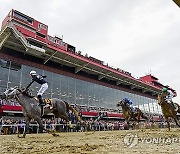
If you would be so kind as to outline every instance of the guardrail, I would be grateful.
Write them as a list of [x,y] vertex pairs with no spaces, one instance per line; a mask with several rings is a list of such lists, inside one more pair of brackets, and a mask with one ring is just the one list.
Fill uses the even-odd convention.
[[[92,124],[79,125],[77,124],[72,124],[73,127],[71,129],[68,124],[43,124],[45,128],[51,130],[55,130],[55,129],[60,132],[72,132],[72,131],[76,132],[93,131],[104,131],[108,130],[110,131],[117,130],[121,130],[128,129],[127,125],[120,124],[116,125],[103,125],[96,124],[98,125]],[[22,132],[21,133],[25,131],[25,125],[27,124],[2,124],[4,125],[0,125],[0,134],[2,134],[1,132],[3,131],[3,135],[12,134],[16,134],[20,132]],[[165,123],[161,124],[155,123],[157,124],[152,124],[148,125],[140,124],[136,126],[135,125],[135,129],[145,129],[162,128],[167,128],[167,124]],[[29,127],[31,127],[32,133],[39,133],[39,125],[37,124],[30,124]],[[171,124],[172,129],[173,128],[178,127],[174,124]],[[58,129],[57,126],[60,126]],[[35,131],[32,130],[36,129],[35,130]],[[32,128],[35,127],[34,129]]]
[[[118,127],[116,127],[112,125],[106,126],[108,125],[101,125],[97,124],[99,125],[91,124],[87,125],[87,124],[82,125],[76,124],[72,124],[73,127],[71,129],[68,124],[43,124],[44,128],[47,129],[53,130],[58,128],[56,127],[59,126],[60,126],[62,131],[58,131],[61,132],[69,132],[74,131],[78,132],[81,131],[79,132],[86,131],[97,131],[114,130],[121,130],[123,129],[123,125],[118,125]],[[10,134],[8,133],[9,129],[11,129],[16,130],[12,132],[15,132],[11,134],[14,134],[19,133],[21,129],[21,132],[24,132],[25,130],[25,125],[27,124],[2,124],[4,125],[0,125],[0,131],[1,133],[3,129],[4,134],[3,132],[4,135]],[[39,132],[39,125],[37,124],[31,124],[30,123],[29,128],[35,126],[33,127],[37,127],[36,133],[38,134]]]

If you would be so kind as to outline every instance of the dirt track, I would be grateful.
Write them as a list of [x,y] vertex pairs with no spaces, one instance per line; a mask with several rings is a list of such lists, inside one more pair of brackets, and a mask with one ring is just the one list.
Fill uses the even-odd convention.
[[14,153],[14,154],[18,153],[22,153],[26,154],[30,153],[32,154],[36,153],[38,154],[45,153],[49,153],[53,154],[58,153],[64,154],[73,153],[81,154],[79,153],[92,153],[96,154],[103,153],[118,153],[116,154],[125,153],[150,153],[148,154],[155,153],[153,154],[160,153],[180,153],[180,129],[172,129],[170,133],[166,129],[156,130],[146,130],[124,131],[115,131],[93,132],[59,133],[59,137],[54,137],[49,134],[28,134],[25,139],[19,138],[15,135],[0,135],[0,153],[6,154]]

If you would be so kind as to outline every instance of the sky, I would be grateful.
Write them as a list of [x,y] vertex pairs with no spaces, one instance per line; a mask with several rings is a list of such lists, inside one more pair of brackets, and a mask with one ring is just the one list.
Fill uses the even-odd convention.
[[180,104],[180,42],[179,44],[180,36],[180,8],[171,0],[49,0],[1,0],[0,11],[0,23],[2,21],[11,9],[15,9],[47,25],[48,25],[48,34],[52,36],[63,36],[64,41],[76,47],[76,51],[81,51],[83,55],[87,54],[98,59],[103,61],[113,67],[122,69],[131,73],[136,79],[149,73],[158,78],[160,83],[167,85],[176,90],[178,96],[172,100]]

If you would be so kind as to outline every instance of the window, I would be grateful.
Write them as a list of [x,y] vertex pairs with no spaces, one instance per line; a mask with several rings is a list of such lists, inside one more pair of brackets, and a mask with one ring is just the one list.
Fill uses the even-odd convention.
[[21,69],[21,65],[13,62],[4,60],[0,60],[0,65],[1,67],[9,69],[9,67],[12,71],[13,70],[17,71]]
[[36,32],[37,35],[43,38],[45,38],[45,35],[44,35],[40,33]]
[[55,43],[56,39],[54,37],[48,36],[48,40],[54,43]]
[[33,20],[29,17],[29,18],[21,13],[17,11],[14,11],[14,17],[15,17],[19,19],[29,23],[30,24],[32,24]]
[[11,62],[11,66],[10,69],[13,70],[17,71],[21,69],[21,64],[16,64],[18,63]]
[[39,24],[39,29],[42,29],[47,30],[47,26],[43,24]]

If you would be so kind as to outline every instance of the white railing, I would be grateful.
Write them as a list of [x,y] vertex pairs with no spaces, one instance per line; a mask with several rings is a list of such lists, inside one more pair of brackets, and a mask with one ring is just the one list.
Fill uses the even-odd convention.
[[[13,128],[11,127],[17,128],[16,132],[19,132],[19,127],[23,128],[23,131],[25,131],[25,128],[26,124],[2,124],[4,125],[0,125],[0,131],[5,127],[9,127]],[[46,130],[48,126],[49,128],[49,125],[51,130],[55,129],[55,126],[62,126],[63,130],[66,125],[67,127],[67,124],[43,124],[43,125]],[[37,135],[39,131],[39,124],[29,124],[29,126],[36,126],[37,128]],[[72,124],[73,126],[76,124]]]
[[[69,124],[43,124],[44,128],[47,129],[47,126],[49,130],[55,130],[55,126],[62,126],[62,128],[64,131],[68,131],[67,129],[71,130],[77,126],[76,124],[70,124],[74,127],[70,128],[71,127],[65,129],[65,127],[69,126]],[[13,128],[14,128],[17,130],[14,132],[18,133],[20,128],[22,132],[22,129],[24,133],[25,129],[25,125],[27,124],[2,124],[4,125],[0,125],[0,133],[3,128],[4,130],[4,127]],[[89,127],[91,131],[101,131],[110,130],[114,130],[114,126],[113,125],[107,128],[107,125],[105,128],[105,125],[91,125],[90,123]],[[85,124],[86,125],[79,125],[78,124],[79,128],[78,130],[82,132],[83,131],[88,131],[87,127],[89,126]],[[36,126],[37,128],[36,134],[37,133],[38,135],[39,131],[39,124],[29,124],[29,126]],[[123,128],[120,128],[123,126],[119,126],[119,130]]]

